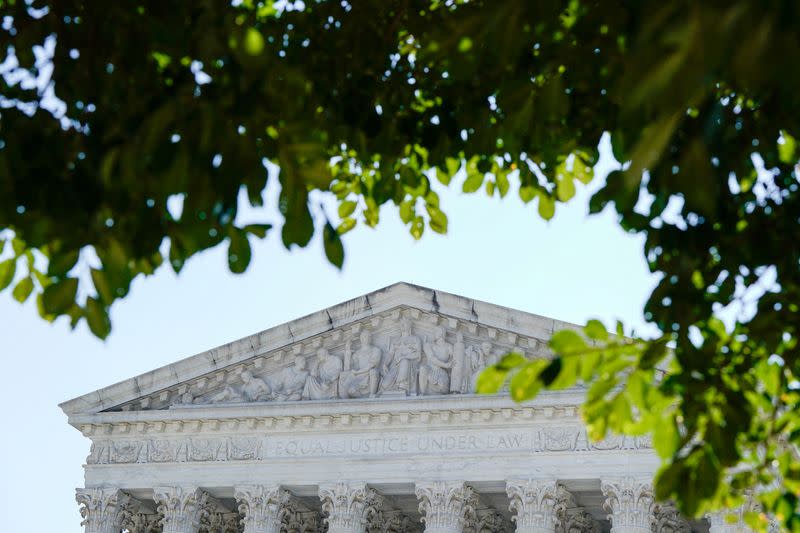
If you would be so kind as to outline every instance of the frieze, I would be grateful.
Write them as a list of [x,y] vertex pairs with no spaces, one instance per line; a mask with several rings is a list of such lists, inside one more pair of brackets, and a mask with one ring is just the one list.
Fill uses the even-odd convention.
[[496,362],[505,353],[516,351],[531,357],[550,357],[545,341],[432,313],[425,313],[415,309],[396,309],[275,351],[205,375],[122,405],[110,410],[158,410],[193,405],[216,405],[278,401],[339,400],[364,398],[461,394],[474,393],[477,376],[483,368]]
[[112,464],[235,461],[258,461],[286,457],[386,457],[413,454],[525,452],[534,453],[586,452],[599,453],[610,451],[650,449],[649,439],[615,436],[601,442],[590,442],[582,425],[548,427],[536,429],[508,429],[500,431],[427,432],[408,434],[382,434],[378,436],[358,435],[332,435],[324,437],[295,435],[286,436],[184,437],[157,439],[98,439],[93,442],[91,453],[87,459],[88,464]]

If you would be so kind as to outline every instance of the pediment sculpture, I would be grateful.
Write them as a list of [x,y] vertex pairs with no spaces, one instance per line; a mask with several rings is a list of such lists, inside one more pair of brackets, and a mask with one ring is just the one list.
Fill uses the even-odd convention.
[[399,316],[394,333],[385,334],[378,340],[372,330],[365,328],[351,332],[343,342],[335,346],[318,345],[312,355],[295,354],[290,365],[258,375],[250,368],[241,371],[238,378],[220,389],[193,392],[190,387],[173,401],[171,405],[242,403],[257,402],[348,399],[473,393],[478,375],[483,368],[494,363],[505,353],[515,348],[495,345],[479,338],[467,339],[461,330],[430,323],[418,328],[407,316]]

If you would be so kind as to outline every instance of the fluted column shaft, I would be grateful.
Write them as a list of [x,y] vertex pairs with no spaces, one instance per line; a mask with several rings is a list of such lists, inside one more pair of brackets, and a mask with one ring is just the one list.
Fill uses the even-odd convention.
[[509,480],[506,485],[507,493],[510,499],[509,507],[513,514],[512,520],[516,523],[516,533],[554,533],[558,523],[557,512],[560,506],[563,506],[566,499],[569,495],[555,480]]
[[463,533],[469,507],[468,503],[473,495],[473,490],[463,482],[426,482],[424,483],[417,483],[415,492],[419,501],[419,508],[425,524],[425,533]]
[[353,482],[349,483],[341,482],[334,484],[323,485],[319,487],[319,494],[322,504],[322,511],[327,514],[328,533],[365,533],[368,520],[368,515],[374,507],[377,497],[377,493],[362,482]]
[[244,533],[280,533],[285,506],[290,501],[290,493],[279,486],[259,486],[252,486],[236,487],[234,495],[238,503],[239,510],[244,516]]
[[163,533],[198,533],[203,515],[207,511],[208,495],[203,491],[195,487],[159,487],[154,489],[154,499],[158,507],[158,511],[163,517]]
[[130,503],[130,499],[126,494],[115,488],[94,488],[90,489],[76,489],[76,500],[80,506],[80,512],[83,519],[81,523],[85,529],[85,533],[116,533],[120,531],[124,512]]
[[651,482],[628,477],[612,480],[603,480],[601,484],[601,490],[605,498],[604,506],[610,513],[608,517],[612,524],[611,533],[651,533],[651,524],[653,520],[653,508],[654,502]]

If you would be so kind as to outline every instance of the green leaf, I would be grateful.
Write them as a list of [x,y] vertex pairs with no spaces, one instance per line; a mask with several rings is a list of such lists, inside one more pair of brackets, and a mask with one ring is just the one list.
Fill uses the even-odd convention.
[[655,426],[655,430],[653,433],[653,448],[655,448],[656,452],[663,460],[673,456],[677,452],[681,442],[681,436],[678,430],[678,426],[675,422],[675,416],[673,414],[661,418]]
[[587,336],[591,339],[600,341],[604,341],[608,340],[609,335],[604,325],[599,320],[593,319],[588,321],[587,325],[584,327],[584,331]]
[[453,175],[445,171],[438,167],[437,166],[435,170],[436,174],[437,180],[444,185],[447,186],[449,185]]
[[338,213],[340,218],[345,218],[350,216],[355,210],[357,206],[357,202],[351,201],[350,200],[341,202],[338,208]]
[[71,251],[65,253],[51,256],[48,264],[47,275],[53,277],[61,277],[71,270],[77,262],[79,257],[79,250]]
[[534,199],[537,195],[537,191],[534,187],[527,185],[520,186],[519,195],[522,201],[527,204]]
[[550,361],[543,359],[539,359],[530,362],[519,370],[512,378],[510,384],[510,390],[512,399],[518,402],[530,400],[536,396],[544,384],[539,378],[543,370],[550,365]]
[[422,237],[425,227],[424,219],[420,216],[415,216],[411,224],[410,233],[414,239],[418,240]]
[[330,223],[326,223],[323,232],[323,241],[325,253],[328,260],[335,266],[340,269],[342,268],[344,259],[344,247],[338,232],[333,227]]
[[243,41],[243,48],[247,54],[254,56],[260,55],[263,51],[265,46],[265,41],[263,36],[259,31],[254,28],[248,28],[245,33]]
[[244,226],[243,230],[247,233],[251,234],[259,238],[264,239],[268,231],[272,228],[272,224],[249,224]]
[[91,269],[91,276],[96,290],[102,301],[110,305],[115,299],[113,290],[104,271],[97,269]]
[[251,259],[251,250],[247,234],[243,231],[233,227],[229,236],[228,259],[229,268],[231,272],[239,274],[243,273],[247,268]]
[[34,287],[34,283],[32,277],[25,277],[17,284],[12,293],[13,298],[20,303],[24,303],[28,298],[32,292]]
[[587,347],[583,338],[575,331],[569,329],[566,329],[555,332],[549,342],[550,347],[559,355],[571,355],[586,351]]
[[484,174],[476,170],[472,171],[474,172],[469,172],[465,181],[462,188],[463,192],[467,193],[471,193],[475,192],[480,189],[483,183],[484,179]]
[[16,258],[10,258],[0,263],[0,291],[1,291],[8,287],[13,280],[14,276],[16,272]]
[[430,206],[425,206],[430,217],[430,221],[429,223],[432,230],[443,235],[447,232],[448,222],[447,216],[438,208]]
[[[549,382],[545,381],[549,389],[554,390],[566,389],[574,386],[577,381],[579,368],[582,357],[561,357],[551,362],[557,372],[555,376]],[[547,368],[543,373],[543,378],[547,372]],[[556,365],[556,361],[560,362]]]
[[343,235],[353,229],[356,225],[356,220],[352,218],[344,218],[341,222],[337,229],[337,233]]
[[77,295],[78,283],[78,278],[68,278],[54,283],[45,288],[42,295],[42,306],[47,314],[59,315],[64,313],[75,303],[75,299]]
[[552,219],[555,213],[555,202],[552,197],[544,193],[539,193],[538,198],[539,198],[538,209],[539,214],[544,220],[548,220]]
[[580,357],[580,374],[581,378],[584,382],[588,382],[597,371],[601,358],[601,353],[598,351],[589,351],[581,356]]
[[778,153],[780,161],[786,164],[792,164],[797,162],[797,157],[795,154],[797,146],[796,139],[785,130],[781,130],[778,142]]
[[500,391],[509,373],[510,370],[498,368],[498,366],[491,366],[484,369],[478,376],[476,387],[476,391],[480,394],[494,394]]
[[497,362],[495,366],[502,370],[511,370],[515,368],[523,365],[529,362],[530,360],[522,354],[518,352],[511,352],[502,356],[502,358]]
[[111,323],[105,306],[95,298],[89,297],[86,302],[86,319],[91,332],[100,339],[105,339],[109,334],[111,330]]
[[571,175],[565,172],[559,172],[556,177],[556,194],[559,201],[566,202],[575,196],[576,190],[575,185]]

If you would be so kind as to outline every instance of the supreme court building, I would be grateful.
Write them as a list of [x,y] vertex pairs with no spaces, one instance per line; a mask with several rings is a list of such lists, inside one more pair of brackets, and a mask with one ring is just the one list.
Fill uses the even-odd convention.
[[463,533],[523,532],[528,533],[669,533],[745,531],[742,522],[730,523],[719,514],[700,521],[686,521],[670,505],[653,502],[651,479],[659,463],[648,438],[613,436],[601,442],[590,442],[578,415],[585,389],[541,393],[532,403],[516,404],[505,394],[486,396],[473,393],[476,373],[513,349],[532,357],[549,357],[547,342],[553,332],[572,325],[463,297],[401,283],[193,356],[61,404],[71,424],[92,442],[85,468],[85,487],[76,491],[86,533],[283,533]]

